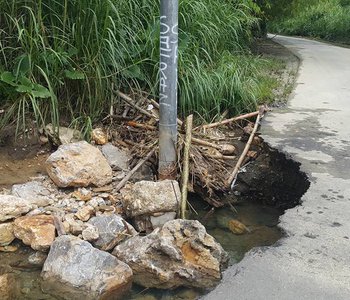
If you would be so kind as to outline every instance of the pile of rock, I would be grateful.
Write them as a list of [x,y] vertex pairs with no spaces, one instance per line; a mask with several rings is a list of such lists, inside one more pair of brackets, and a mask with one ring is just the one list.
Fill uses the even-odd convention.
[[[173,288],[180,286],[207,288],[215,286],[221,278],[221,273],[228,261],[226,253],[214,239],[206,233],[205,229],[198,221],[175,220],[179,207],[181,197],[178,182],[169,180],[160,182],[141,181],[128,185],[118,193],[113,191],[115,184],[121,173],[128,171],[128,153],[110,144],[97,147],[82,141],[60,146],[47,160],[47,171],[50,178],[42,177],[27,183],[13,186],[10,192],[0,196],[0,246],[8,246],[17,238],[33,249],[44,253],[49,251],[48,256],[43,266],[42,275],[44,280],[43,289],[66,299],[79,298],[96,299],[117,298],[128,292],[133,281],[146,287]],[[12,280],[5,274],[2,280]]]

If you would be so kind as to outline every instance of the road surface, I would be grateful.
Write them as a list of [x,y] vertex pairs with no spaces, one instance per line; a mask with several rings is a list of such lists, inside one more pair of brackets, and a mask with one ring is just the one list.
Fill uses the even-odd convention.
[[323,300],[350,299],[350,49],[343,48],[305,39],[278,36],[273,39],[288,48],[302,60],[295,89],[290,99],[288,107],[268,114],[261,129],[262,137],[272,146],[290,154],[293,158],[301,163],[301,169],[310,176],[311,186],[302,199],[302,205],[289,210],[282,216],[280,226],[287,232],[287,237],[281,240],[273,247],[251,250],[241,262],[226,271],[222,282],[216,289],[203,298],[207,300],[246,299],[263,300],[284,299],[289,300],[312,299]]

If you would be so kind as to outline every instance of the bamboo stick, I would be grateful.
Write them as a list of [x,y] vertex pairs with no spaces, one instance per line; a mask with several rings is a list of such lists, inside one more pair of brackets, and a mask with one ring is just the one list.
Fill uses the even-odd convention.
[[200,145],[211,147],[215,149],[220,150],[223,148],[219,145],[206,141],[196,138],[192,137],[192,142]]
[[262,118],[265,111],[265,109],[263,106],[259,108],[258,115],[256,119],[255,125],[247,143],[235,167],[232,173],[227,181],[227,188],[230,189],[232,183],[235,179],[244,160],[248,152],[254,137],[259,125],[260,119]]
[[204,156],[209,157],[215,159],[230,160],[235,160],[236,158],[236,156],[227,156],[220,154],[216,155],[208,154],[204,153]]
[[201,128],[206,129],[211,128],[223,125],[236,121],[244,119],[253,117],[258,115],[259,113],[259,111],[255,111],[257,112],[254,112],[242,115],[221,121],[214,123],[209,124],[197,127],[197,128],[194,129],[197,129]]
[[115,189],[116,192],[120,190],[120,189],[124,187],[124,186],[127,182],[135,173],[155,152],[156,148],[153,148],[145,157],[138,162],[138,163],[119,183]]
[[191,143],[192,133],[193,119],[193,115],[189,115],[186,119],[186,134],[184,152],[183,164],[182,183],[182,190],[181,195],[182,193],[181,202],[181,218],[185,220],[185,215],[187,208],[188,185],[189,173],[189,160]]

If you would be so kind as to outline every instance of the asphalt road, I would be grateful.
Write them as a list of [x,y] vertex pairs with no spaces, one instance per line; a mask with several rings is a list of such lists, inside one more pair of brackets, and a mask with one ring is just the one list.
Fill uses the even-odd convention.
[[203,298],[207,300],[236,299],[272,300],[277,299],[287,300],[312,299],[323,300],[350,299],[350,49],[343,48],[305,39],[277,36],[274,40],[287,47],[301,59],[301,65],[295,89],[290,99],[288,107],[268,114],[261,127],[262,137],[272,146],[290,154],[295,160],[301,162],[301,169],[310,176],[311,186],[302,199],[302,205],[289,210],[282,216],[280,225],[288,235],[273,247],[251,250],[241,262],[226,271],[222,282],[216,289]]

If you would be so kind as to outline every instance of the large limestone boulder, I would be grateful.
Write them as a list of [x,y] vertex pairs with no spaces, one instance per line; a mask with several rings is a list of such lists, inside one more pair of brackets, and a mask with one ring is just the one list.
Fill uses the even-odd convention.
[[184,220],[174,220],[166,223],[161,229],[157,229],[147,236],[142,237],[136,236],[129,239],[115,248],[112,254],[129,265],[133,270],[135,282],[145,287],[155,287],[165,289],[170,289],[182,286],[202,288],[208,289],[213,287],[220,282],[222,270],[227,267],[228,261],[228,255],[216,241],[213,237],[207,234],[205,228],[198,221]]
[[46,260],[41,274],[44,280],[42,287],[44,291],[56,295],[64,299],[119,299],[130,289],[132,281],[132,271],[127,265],[108,253],[95,248],[89,243],[73,236],[64,235],[57,238],[52,245],[47,260]]
[[121,217],[117,215],[103,215],[91,218],[88,223],[92,225],[97,229],[99,234],[99,238],[93,242],[93,245],[101,250],[108,251],[112,249],[117,245],[128,238],[137,234],[136,230]]
[[28,212],[33,208],[33,204],[25,199],[9,195],[0,195],[0,222],[3,222],[7,220],[13,219],[27,213]]
[[133,217],[144,215],[150,215],[154,213],[165,212],[177,212],[178,210],[181,199],[181,194],[178,182],[170,180],[165,180],[157,182],[147,181],[140,181],[123,189],[123,193],[122,202],[128,216]]
[[6,246],[10,244],[15,238],[13,231],[13,223],[4,223],[0,224],[0,246]]
[[37,215],[33,216],[24,216],[19,218],[14,221],[14,234],[18,239],[22,240],[24,244],[31,246],[32,249],[41,251],[45,251],[49,249],[54,240],[55,236],[55,229],[53,217],[50,215]]
[[90,185],[94,185],[99,187],[108,184],[112,181],[112,170],[106,159],[102,154],[99,149],[89,144],[85,141],[75,143],[62,145],[51,155],[46,162],[46,169],[50,177],[58,187],[85,187]]

